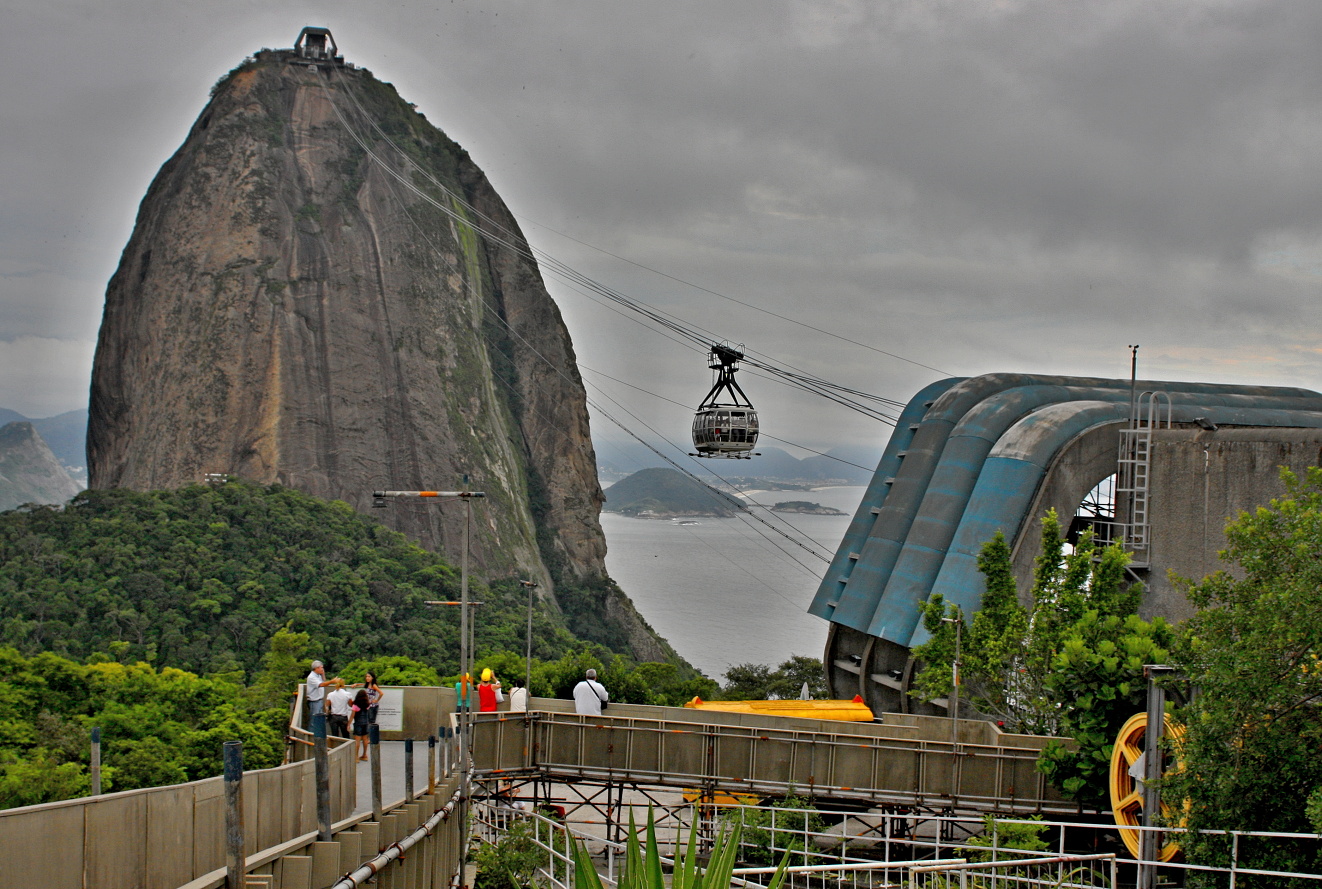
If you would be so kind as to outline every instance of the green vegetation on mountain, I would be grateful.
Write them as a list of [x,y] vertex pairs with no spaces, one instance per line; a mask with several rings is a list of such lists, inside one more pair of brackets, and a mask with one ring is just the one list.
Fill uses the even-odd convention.
[[[0,638],[27,656],[46,651],[81,661],[122,648],[113,659],[206,673],[254,672],[273,635],[283,627],[310,634],[312,655],[322,657],[333,668],[357,659],[397,655],[421,661],[446,674],[458,671],[459,609],[423,603],[460,598],[460,571],[445,560],[339,502],[324,502],[291,489],[232,481],[218,486],[189,486],[176,491],[140,493],[122,489],[85,491],[65,509],[41,508],[0,514]],[[590,641],[623,653],[629,648],[612,624],[592,618],[594,605],[616,589],[610,581],[592,580],[604,590],[559,589],[564,614],[539,606],[534,613],[534,655],[552,661]],[[527,594],[513,580],[488,584],[472,581],[471,599],[483,602],[475,624],[475,651],[523,650]],[[566,628],[567,619],[589,630],[578,638]]]
[[738,501],[714,491],[672,468],[647,468],[639,471],[616,483],[606,490],[605,510],[630,516],[651,515],[660,517],[683,516],[705,516],[732,517],[740,507]]
[[836,516],[846,514],[839,510],[809,501],[784,501],[775,503],[771,511],[778,512],[820,515],[831,515]]
[[0,721],[0,808],[30,805],[89,794],[90,730],[95,726],[102,730],[102,791],[121,790],[175,783],[215,775],[221,771],[222,744],[229,740],[243,741],[246,767],[263,769],[280,763],[284,750],[284,729],[290,712],[279,697],[275,706],[259,692],[263,686],[248,690],[232,676],[200,676],[168,667],[158,671],[145,663],[127,664],[111,660],[82,664],[46,652],[27,659],[11,648],[0,648],[0,686],[4,688],[5,718]]

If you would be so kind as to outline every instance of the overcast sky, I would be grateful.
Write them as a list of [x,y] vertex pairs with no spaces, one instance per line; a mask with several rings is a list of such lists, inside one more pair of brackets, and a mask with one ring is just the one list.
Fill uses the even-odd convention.
[[[190,2],[186,0],[4,0],[0,113],[0,405],[37,418],[84,406],[104,294],[149,181],[181,142],[217,79],[259,47],[290,47],[304,24],[328,25],[347,60],[374,71],[470,152],[539,247],[596,280],[777,360],[901,402],[938,377],[1012,371],[1127,377],[1130,344],[1139,342],[1140,375],[1157,378],[1322,387],[1317,315],[1322,258],[1322,3],[1195,0],[834,2],[573,2]],[[552,281],[595,400],[616,399],[641,435],[683,441],[689,411],[711,385],[704,358]],[[743,380],[771,436],[806,447],[885,440],[889,428],[747,374]],[[595,417],[598,440],[620,433]]]

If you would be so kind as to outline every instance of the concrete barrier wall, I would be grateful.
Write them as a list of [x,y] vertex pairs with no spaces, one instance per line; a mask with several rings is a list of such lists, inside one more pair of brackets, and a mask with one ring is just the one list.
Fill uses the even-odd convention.
[[[0,811],[0,848],[11,852],[6,868],[9,883],[46,889],[83,889],[87,887],[133,887],[139,889],[172,889],[225,865],[225,819],[223,778],[216,777],[183,784],[129,791]],[[245,772],[243,781],[245,850],[250,855],[316,830],[314,762],[305,760],[270,769]],[[352,744],[340,740],[330,752],[332,819],[346,819],[355,807],[356,787]]]
[[[434,794],[424,794],[390,809],[378,823],[365,814],[334,823],[332,841],[320,841],[315,830],[288,842],[247,856],[246,885],[285,889],[325,889],[368,862],[386,848],[412,834],[455,797],[459,784],[459,775],[450,775],[437,782]],[[381,870],[370,885],[396,889],[447,889],[461,868],[466,849],[464,820],[458,808],[404,855]],[[178,889],[223,889],[226,878],[223,866],[186,883],[178,885]]]

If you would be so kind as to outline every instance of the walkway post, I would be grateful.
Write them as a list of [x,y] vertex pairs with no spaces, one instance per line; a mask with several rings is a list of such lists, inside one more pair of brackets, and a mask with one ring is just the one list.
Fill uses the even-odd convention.
[[91,736],[90,770],[91,795],[96,796],[102,793],[101,771],[101,733],[100,726],[92,727]]
[[405,795],[404,799],[406,804],[412,801],[414,788],[414,774],[413,739],[409,738],[404,740],[404,775]]
[[[1165,691],[1159,681],[1174,672],[1174,668],[1164,665],[1146,665],[1144,671],[1148,684],[1147,707],[1147,725],[1144,742],[1142,792],[1143,798],[1142,827],[1153,827],[1158,824],[1160,811],[1161,739],[1164,731]],[[1160,853],[1160,834],[1152,830],[1143,830],[1139,836],[1139,865],[1137,879],[1137,889],[1151,889],[1155,884],[1157,870],[1155,863]]]
[[324,843],[332,840],[331,823],[329,777],[328,743],[325,713],[319,712],[312,716],[312,731],[314,739],[314,752],[317,818],[319,838]]
[[379,823],[382,818],[382,804],[381,797],[382,793],[381,770],[379,739],[379,726],[373,722],[369,727],[369,739],[371,786],[373,820]]
[[242,743],[238,741],[228,741],[223,743],[224,783],[226,814],[226,889],[244,889],[246,865],[242,789],[243,766],[242,759]]
[[435,791],[436,767],[436,750],[437,740],[435,735],[430,735],[428,739],[428,795],[433,795]]

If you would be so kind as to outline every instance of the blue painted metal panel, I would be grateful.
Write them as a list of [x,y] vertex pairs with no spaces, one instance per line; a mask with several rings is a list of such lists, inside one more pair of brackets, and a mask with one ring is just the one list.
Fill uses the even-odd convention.
[[1121,403],[1128,412],[1129,387],[1078,387],[1058,385],[1032,385],[1009,388],[990,396],[967,412],[951,435],[905,540],[899,551],[867,633],[906,645],[918,619],[914,602],[926,600],[973,491],[980,478],[986,457],[1000,436],[1019,419],[1046,405],[1087,397]]
[[950,378],[926,386],[912,398],[900,414],[890,439],[852,520],[808,610],[812,614],[830,620],[846,585],[858,563],[848,557],[852,553],[860,553],[877,519],[873,509],[881,509],[891,490],[889,480],[898,473],[905,452],[913,441],[915,430],[932,402],[964,378]]
[[[997,374],[934,384],[910,402],[906,412],[936,396],[914,433],[905,423],[894,434],[868,492],[812,604],[810,612],[846,626],[908,646],[918,625],[918,606],[936,588],[948,558],[965,559],[962,534],[984,534],[971,552],[976,572],[976,548],[1001,526],[1010,534],[1020,526],[1048,464],[1074,434],[1056,429],[1026,431],[1049,421],[1045,414],[1019,429],[1018,422],[1049,405],[1084,407],[1080,402],[1092,402],[1109,415],[1128,415],[1129,381],[1011,374]],[[1209,416],[1210,410],[1253,411],[1260,417],[1266,404],[1289,412],[1322,409],[1322,397],[1311,390],[1195,383],[1139,381],[1138,391],[1165,391],[1194,415]],[[1011,437],[1021,443],[1036,436],[1031,453],[1017,455],[1020,465],[1012,465],[1005,454],[993,465],[988,458],[1011,428],[1018,429]],[[991,507],[973,503],[978,498],[990,498]],[[980,574],[975,597],[981,600]]]
[[[1029,522],[1028,510],[1055,457],[1078,437],[1099,426],[1127,420],[1128,405],[1082,402],[1057,405],[1026,418],[1009,431],[987,460],[952,543],[931,586],[929,598],[938,594],[971,614],[979,609],[986,582],[977,567],[977,557],[984,543],[1001,530],[1013,542]],[[1203,404],[1173,405],[1172,415],[1175,422],[1188,423],[1199,415],[1218,425],[1235,426],[1322,428],[1322,413],[1296,410]],[[918,618],[907,645],[911,648],[923,643],[929,636]],[[1217,397],[1198,393],[1191,400],[1208,401]],[[1322,412],[1322,398],[1313,398],[1314,406]]]

